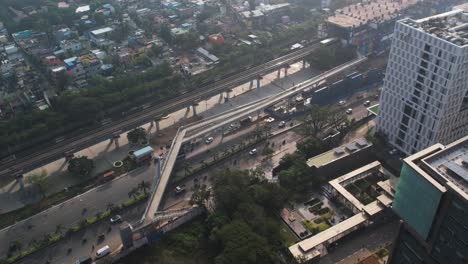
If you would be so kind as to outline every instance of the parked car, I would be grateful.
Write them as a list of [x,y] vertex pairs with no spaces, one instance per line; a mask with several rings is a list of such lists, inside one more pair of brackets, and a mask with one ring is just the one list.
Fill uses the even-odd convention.
[[205,143],[207,144],[211,144],[214,140],[214,138],[213,137],[209,137],[205,139]]
[[344,100],[340,100],[338,104],[341,106],[345,105],[346,103],[346,101]]
[[120,215],[117,215],[113,216],[110,220],[111,223],[114,224],[122,222],[122,219]]
[[275,118],[271,117],[269,117],[264,120],[268,123],[271,123],[275,121]]
[[346,114],[349,114],[347,115],[352,114],[353,111],[352,108],[350,108],[346,110]]
[[372,103],[370,102],[372,101],[368,100],[364,102],[364,106],[368,106]]
[[83,257],[76,261],[75,264],[91,264],[92,262],[92,258],[89,256],[85,257]]
[[285,121],[281,121],[278,125],[279,128],[284,128],[286,126],[286,122]]
[[174,190],[174,192],[176,195],[183,194],[181,193],[185,192],[185,186],[176,186]]
[[109,254],[110,254],[110,249],[109,245],[107,245],[97,250],[96,255],[97,258],[101,258]]
[[255,149],[251,149],[253,150],[249,151],[249,155],[253,155],[252,156],[257,154],[257,150]]

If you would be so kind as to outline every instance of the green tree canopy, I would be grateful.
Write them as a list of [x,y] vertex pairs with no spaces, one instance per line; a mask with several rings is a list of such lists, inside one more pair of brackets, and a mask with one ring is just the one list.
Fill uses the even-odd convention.
[[94,162],[91,158],[90,160],[87,156],[80,156],[82,157],[77,157],[73,158],[69,161],[68,170],[71,173],[77,176],[88,176],[94,168],[95,167]]

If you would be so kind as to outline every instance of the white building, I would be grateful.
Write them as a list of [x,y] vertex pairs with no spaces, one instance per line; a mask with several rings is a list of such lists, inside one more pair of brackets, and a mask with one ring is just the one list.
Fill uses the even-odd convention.
[[59,45],[62,50],[72,52],[77,52],[83,49],[83,48],[80,41],[76,40],[62,40]]
[[404,19],[396,24],[379,108],[377,129],[385,134],[395,147],[407,154],[414,153],[436,143],[448,144],[468,134],[468,12],[461,9],[418,20]]

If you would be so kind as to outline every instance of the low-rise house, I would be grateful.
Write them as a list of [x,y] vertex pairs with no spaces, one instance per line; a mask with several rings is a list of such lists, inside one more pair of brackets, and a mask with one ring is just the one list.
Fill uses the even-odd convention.
[[83,48],[81,42],[77,40],[64,40],[60,42],[60,48],[66,52],[70,52],[73,53],[81,51]]
[[111,42],[108,38],[112,31],[114,30],[110,27],[105,27],[103,28],[97,29],[90,32],[89,34],[91,42],[98,46],[105,46],[111,43]]

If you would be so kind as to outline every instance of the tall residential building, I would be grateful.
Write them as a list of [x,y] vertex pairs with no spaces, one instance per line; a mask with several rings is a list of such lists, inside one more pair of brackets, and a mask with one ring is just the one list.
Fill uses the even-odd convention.
[[405,159],[393,203],[393,210],[403,219],[399,232],[392,249],[388,263],[393,264],[468,264],[468,136],[448,145],[436,144]]
[[384,133],[395,147],[407,154],[412,154],[436,143],[448,144],[468,134],[468,12],[458,8],[452,11],[419,20],[405,19],[401,20],[396,23],[380,104],[378,112],[378,130]]

